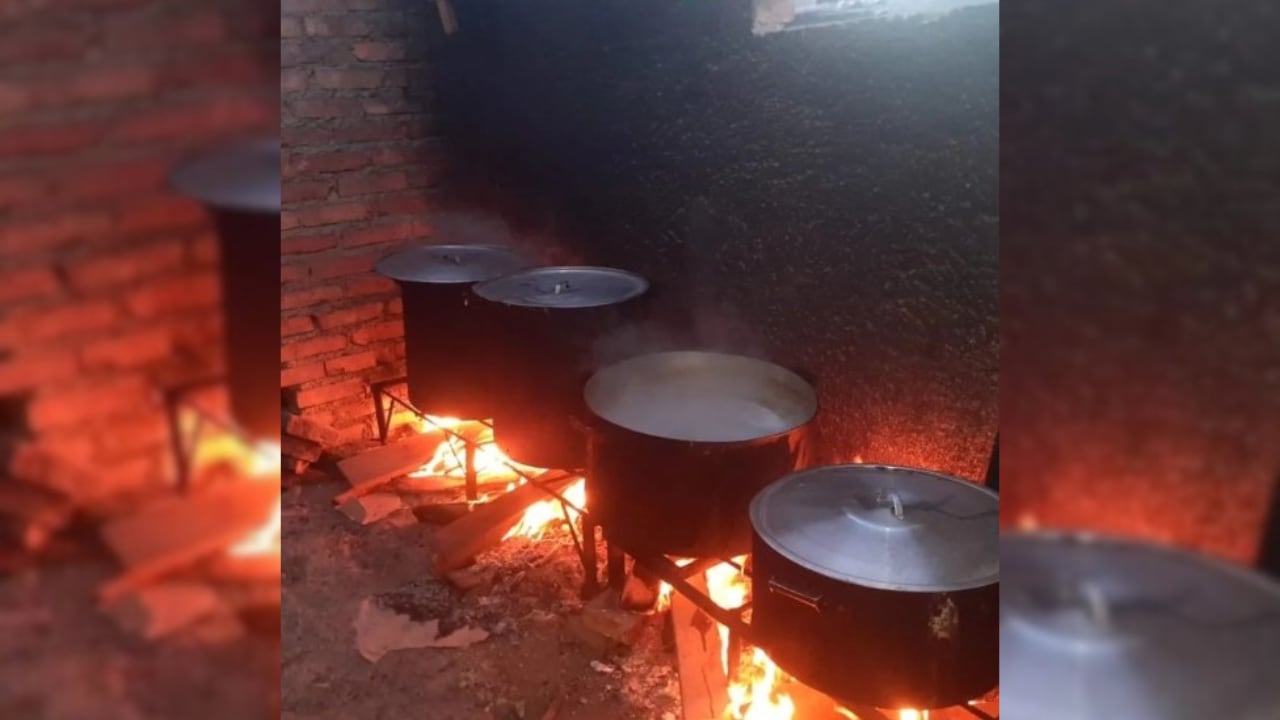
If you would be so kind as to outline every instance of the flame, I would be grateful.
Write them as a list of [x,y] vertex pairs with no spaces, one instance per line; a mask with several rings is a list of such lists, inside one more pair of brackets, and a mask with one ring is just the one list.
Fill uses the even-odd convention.
[[[466,447],[468,439],[475,444],[474,466],[478,483],[499,483],[506,481],[504,491],[511,491],[527,482],[524,476],[534,476],[543,473],[545,469],[522,464],[510,459],[495,442],[492,428],[484,422],[448,417],[427,416],[420,424],[420,430],[425,433],[449,430],[431,458],[410,475],[417,477],[428,476],[466,478]],[[505,536],[504,540],[517,536],[536,539],[565,518],[565,512],[559,501],[552,497],[531,505]],[[585,481],[581,479],[568,486],[562,494],[573,505],[582,508],[586,505]],[[569,521],[575,522],[579,513],[569,508]]]
[[[724,715],[735,720],[791,720],[795,713],[795,704],[789,694],[781,691],[781,686],[790,680],[762,650],[754,647],[737,658],[729,658],[729,632],[727,626],[717,625],[720,642],[722,669],[730,680],[728,689],[729,703]],[[708,569],[705,574],[709,598],[718,605],[727,609],[734,609],[744,606],[750,594],[749,581],[741,570],[747,556],[741,556],[728,563],[722,563]]]
[[[273,508],[266,521],[250,534],[227,550],[228,555],[239,557],[269,554],[279,554],[281,547],[281,496],[277,494]],[[254,459],[248,462],[250,470],[247,474],[252,482],[279,482],[281,450],[279,444],[267,442],[259,442],[250,454]]]

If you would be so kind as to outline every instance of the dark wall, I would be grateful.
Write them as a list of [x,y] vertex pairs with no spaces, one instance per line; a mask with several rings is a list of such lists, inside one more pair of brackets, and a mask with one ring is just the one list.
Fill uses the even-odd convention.
[[1274,42],[1280,9],[1272,2],[1176,4],[1154,11],[1133,3],[1061,3],[1028,1],[1004,6],[1002,52],[1019,61],[1001,65],[1001,274],[1003,505],[1005,517],[1035,516],[1044,525],[1080,527],[1144,536],[1245,560],[1253,558],[1280,457],[1280,155],[1280,47]]
[[753,37],[746,2],[616,2],[473,0],[457,4],[461,31],[444,42],[435,66],[438,107],[454,155],[446,183],[458,205],[501,210],[522,232],[552,238],[584,261],[632,268],[653,279],[662,331],[630,337],[629,351],[689,343],[759,355],[813,374],[821,392],[820,428],[829,460],[863,459],[934,467],[976,478],[983,476],[996,427],[997,329],[997,174],[998,12],[994,6],[964,11],[934,23],[882,21]]

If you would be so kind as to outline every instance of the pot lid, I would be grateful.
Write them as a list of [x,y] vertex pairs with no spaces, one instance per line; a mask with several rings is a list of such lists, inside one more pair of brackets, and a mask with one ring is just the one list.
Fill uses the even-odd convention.
[[279,138],[270,137],[244,141],[227,145],[184,162],[173,173],[170,180],[172,188],[177,192],[200,201],[210,207],[248,212],[279,213],[281,206],[281,154]]
[[596,307],[621,303],[645,293],[649,286],[644,278],[634,273],[613,268],[580,266],[559,266],[531,269],[477,285],[474,289],[476,293],[487,300],[520,307],[576,308]]
[[906,592],[957,591],[999,582],[999,556],[998,497],[993,491],[968,481],[929,471],[889,466],[852,464],[820,467],[788,475],[765,488],[751,501],[750,520],[763,541],[789,560],[831,579],[867,587]]
[[528,263],[514,250],[502,246],[486,245],[441,244],[411,247],[381,259],[374,269],[380,274],[401,282],[435,284],[474,283],[492,279],[527,267]]
[[1001,704],[1011,717],[1035,717],[1043,720],[1112,717],[1134,720],[1187,720],[1211,717],[1256,720],[1280,717],[1280,683],[1275,682],[1280,656],[1280,585],[1247,569],[1179,550],[1120,539],[1068,533],[1005,534],[1000,545],[1004,570],[1001,591]]

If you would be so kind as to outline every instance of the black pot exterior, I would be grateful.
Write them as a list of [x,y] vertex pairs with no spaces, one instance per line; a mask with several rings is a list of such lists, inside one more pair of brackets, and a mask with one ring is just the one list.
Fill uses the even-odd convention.
[[594,343],[612,329],[636,321],[643,305],[640,298],[617,304],[584,308],[537,308],[494,303],[476,298],[493,314],[496,333],[501,339],[501,349],[493,355],[501,367],[494,385],[504,396],[492,414],[495,441],[509,457],[518,462],[542,468],[581,469],[587,464],[586,438],[580,426],[587,413],[583,397],[583,386],[594,370]]
[[754,441],[730,443],[680,441],[644,435],[594,417],[590,428],[586,481],[588,505],[609,539],[634,554],[663,554],[687,557],[729,557],[745,554],[750,550],[752,533],[748,510],[751,500],[762,488],[806,465],[810,432],[807,424],[786,433]]
[[219,240],[226,363],[230,410],[235,421],[255,440],[280,442],[280,377],[279,334],[276,326],[262,317],[263,308],[279,307],[279,243],[280,213],[248,212],[215,208],[213,214]]
[[492,418],[501,398],[494,381],[497,371],[494,337],[488,308],[473,295],[470,283],[423,283],[399,281],[403,305],[408,400],[420,411],[430,415],[468,420],[483,420]]
[[[895,591],[861,586],[829,578],[784,558],[754,533],[752,545],[752,639],[782,670],[813,688],[847,704],[867,707],[931,709],[959,705],[983,696],[999,683],[999,583],[955,592],[924,593]],[[818,600],[816,608],[789,595],[787,589]]]

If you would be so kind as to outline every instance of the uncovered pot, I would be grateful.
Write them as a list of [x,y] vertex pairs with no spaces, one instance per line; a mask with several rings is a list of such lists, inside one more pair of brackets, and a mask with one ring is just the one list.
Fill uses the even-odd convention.
[[992,491],[964,480],[929,471],[881,465],[839,465],[809,469],[784,477],[760,492],[750,504],[750,518],[753,529],[751,640],[786,672],[819,691],[853,706],[926,709],[958,705],[982,696],[999,683],[999,553],[998,498]]
[[493,383],[498,370],[492,328],[484,306],[475,302],[470,286],[528,267],[528,260],[512,249],[494,245],[441,244],[409,247],[379,260],[375,269],[380,274],[396,281],[402,296],[408,399],[421,413],[472,420],[491,418],[498,402]]
[[601,369],[585,384],[584,397],[589,411],[587,481],[588,505],[609,538],[634,555],[663,554],[691,557],[725,557],[746,553],[750,545],[749,503],[758,490],[805,463],[810,423],[818,408],[815,390],[803,378],[781,366],[748,357],[705,351],[678,351],[641,355]]
[[520,463],[545,468],[580,469],[586,462],[586,441],[575,422],[583,415],[582,387],[594,367],[595,343],[611,330],[638,320],[649,283],[637,274],[613,268],[582,266],[556,266],[525,270],[474,286],[474,298],[492,317],[491,331],[495,341],[493,356],[502,366],[495,379],[503,400],[493,410],[494,440],[508,456]]

